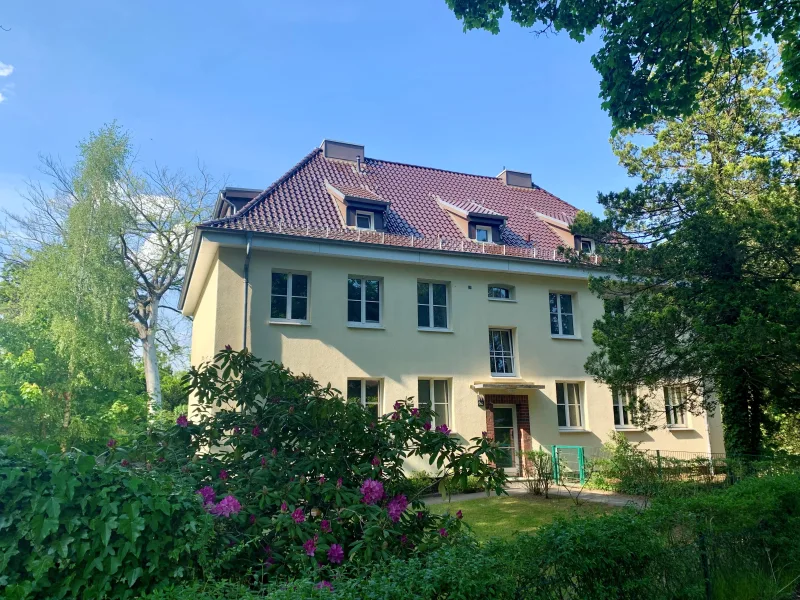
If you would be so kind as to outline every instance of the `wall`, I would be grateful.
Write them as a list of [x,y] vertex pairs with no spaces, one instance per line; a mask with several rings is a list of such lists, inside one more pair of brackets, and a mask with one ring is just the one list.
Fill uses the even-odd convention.
[[[592,323],[603,312],[602,302],[589,292],[586,281],[450,268],[442,268],[254,250],[250,267],[251,283],[249,345],[259,357],[283,362],[295,373],[305,373],[344,392],[348,376],[377,378],[383,381],[383,412],[389,412],[394,400],[417,395],[417,377],[450,378],[453,413],[451,428],[466,439],[480,435],[486,428],[486,415],[470,385],[477,382],[506,381],[491,376],[488,355],[488,328],[497,327],[513,328],[518,380],[545,386],[530,394],[530,423],[533,448],[555,444],[597,446],[606,441],[614,427],[610,390],[584,374],[583,364],[594,347],[591,338]],[[219,254],[217,309],[214,346],[242,347],[242,270],[244,250],[221,247]],[[309,325],[269,323],[271,272],[275,269],[310,272]],[[359,329],[346,326],[346,287],[348,275],[383,276],[383,329]],[[416,283],[418,278],[450,282],[450,333],[417,331]],[[645,448],[699,452],[708,452],[704,416],[686,415],[690,426],[684,430],[657,429],[651,432],[625,432],[628,437]],[[579,381],[583,386],[585,432],[560,432],[557,425],[555,381]],[[580,339],[554,339],[550,337],[548,293],[553,290],[577,293],[575,327]],[[487,286],[493,282],[516,286],[516,302],[495,302],[487,299]],[[203,336],[208,316],[199,316],[206,307],[201,305],[194,323]]]

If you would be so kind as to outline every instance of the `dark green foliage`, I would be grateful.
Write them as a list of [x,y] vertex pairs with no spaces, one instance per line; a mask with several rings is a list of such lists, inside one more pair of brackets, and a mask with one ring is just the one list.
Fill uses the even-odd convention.
[[[476,480],[482,488],[503,494],[504,472],[491,466],[501,450],[487,438],[474,438],[469,448],[440,428],[430,429],[431,410],[413,408],[407,400],[395,403],[394,412],[376,421],[358,402],[348,402],[329,386],[323,388],[308,376],[295,376],[276,362],[264,363],[245,350],[237,353],[229,349],[220,352],[213,362],[191,370],[186,379],[197,402],[190,423],[179,424],[162,434],[152,431],[133,452],[156,468],[182,477],[195,488],[213,496],[207,510],[217,511],[226,497],[237,509],[216,519],[218,533],[230,550],[219,561],[226,574],[239,577],[249,571],[254,579],[264,581],[311,573],[330,578],[343,564],[363,565],[397,556],[410,557],[436,549],[456,539],[462,522],[456,517],[431,514],[419,500],[403,471],[405,461],[412,457],[429,461],[454,488]],[[383,492],[367,502],[364,486],[368,483]],[[335,544],[343,554],[338,560],[329,554]],[[392,505],[402,507],[392,514]]]
[[702,494],[691,498],[659,501],[643,513],[629,509],[602,516],[558,521],[531,535],[520,536],[508,542],[494,541],[480,546],[468,540],[410,560],[392,560],[365,571],[357,569],[332,580],[333,590],[318,590],[319,580],[302,580],[248,594],[235,584],[211,583],[162,591],[152,596],[153,600],[207,600],[268,598],[272,600],[321,598],[340,599],[441,599],[552,600],[642,600],[705,600],[707,581],[714,598],[728,598],[724,584],[734,578],[741,585],[752,581],[769,583],[775,598],[789,597],[800,573],[800,479],[791,476],[750,480],[720,492]]
[[748,64],[754,60],[753,44],[767,37],[780,47],[783,66],[784,101],[791,107],[800,108],[800,8],[796,2],[781,0],[653,0],[588,2],[579,0],[447,0],[448,5],[463,22],[465,30],[481,28],[498,34],[500,20],[507,6],[513,21],[524,27],[537,27],[539,32],[565,31],[575,40],[582,41],[596,30],[600,31],[603,46],[592,58],[592,63],[601,76],[601,95],[604,107],[611,115],[615,128],[642,126],[658,118],[672,118],[687,115],[698,107],[698,97],[703,93],[707,79],[734,69],[737,64]]
[[40,450],[23,450],[18,447],[0,447],[0,591],[9,599],[41,598],[135,598],[156,586],[167,582],[188,581],[201,575],[201,569],[213,544],[212,518],[204,511],[196,495],[174,478],[144,470],[136,471],[120,466],[111,454],[101,458],[106,464],[98,463],[95,457],[79,453],[51,456]]

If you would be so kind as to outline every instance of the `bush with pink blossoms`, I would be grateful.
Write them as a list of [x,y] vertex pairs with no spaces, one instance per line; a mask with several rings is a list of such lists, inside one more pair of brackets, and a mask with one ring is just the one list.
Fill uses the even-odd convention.
[[213,519],[221,541],[222,575],[235,579],[245,572],[258,573],[263,582],[304,575],[319,581],[335,581],[339,569],[388,559],[423,554],[458,540],[461,521],[452,516],[432,514],[410,489],[403,467],[410,457],[429,461],[449,480],[477,478],[485,488],[501,493],[505,478],[503,471],[490,465],[500,459],[500,450],[493,441],[477,437],[466,445],[441,424],[432,431],[433,412],[406,399],[395,403],[393,413],[376,420],[357,402],[346,401],[336,391],[304,376],[295,376],[278,364],[260,361],[247,351],[224,350],[210,363],[191,370],[185,381],[196,401],[190,422],[178,424],[159,439],[151,438],[147,459],[155,468],[178,474],[198,491],[198,502],[218,518]]

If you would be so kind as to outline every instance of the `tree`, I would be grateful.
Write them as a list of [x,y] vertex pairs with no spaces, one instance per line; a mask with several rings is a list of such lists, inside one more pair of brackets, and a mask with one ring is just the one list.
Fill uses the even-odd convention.
[[[597,29],[601,32],[602,47],[592,58],[593,65],[601,75],[601,96],[616,129],[642,126],[659,118],[672,118],[688,115],[699,107],[707,83],[721,77],[720,81],[730,81],[730,74],[746,75],[747,69],[758,56],[752,45],[763,38],[769,38],[780,47],[783,63],[782,96],[788,107],[800,108],[800,3],[793,0],[613,0],[590,2],[583,0],[446,0],[448,5],[463,22],[465,30],[482,28],[498,34],[500,20],[507,6],[513,21],[524,27],[538,27],[537,33],[566,31],[572,38],[580,42]],[[706,51],[712,45],[714,52]]]
[[[211,190],[216,186],[201,166],[196,177],[157,166],[152,169],[140,169],[134,158],[130,137],[115,122],[102,128],[85,146],[90,149],[101,140],[118,153],[114,171],[108,173],[102,189],[117,218],[113,228],[94,233],[112,248],[111,264],[122,265],[128,276],[124,297],[128,307],[126,326],[132,327],[140,344],[146,384],[152,411],[161,407],[161,389],[158,354],[172,356],[181,350],[173,332],[180,327],[178,322],[164,328],[162,309],[179,312],[165,300],[172,301],[181,285],[194,227],[210,209]],[[50,157],[43,157],[42,170],[52,184],[30,183],[26,197],[29,211],[22,215],[9,214],[14,230],[6,236],[5,259],[26,266],[32,258],[58,245],[66,236],[65,226],[71,213],[79,202],[82,192],[76,185],[76,169],[68,167]],[[93,156],[85,165],[92,165],[100,158]]]
[[663,384],[686,383],[690,392],[685,401],[687,410],[713,409],[717,400],[721,404],[728,453],[755,454],[761,451],[767,405],[791,413],[800,409],[800,139],[800,115],[781,106],[782,87],[774,76],[766,50],[748,67],[738,63],[725,75],[707,76],[696,113],[686,118],[659,121],[639,129],[624,131],[614,139],[614,150],[629,173],[643,182],[635,188],[599,196],[607,214],[602,220],[583,213],[574,221],[573,232],[596,238],[603,265],[614,274],[590,279],[591,290],[607,300],[607,313],[596,323],[593,338],[597,346],[585,365],[590,374],[614,387],[639,386],[653,399]]

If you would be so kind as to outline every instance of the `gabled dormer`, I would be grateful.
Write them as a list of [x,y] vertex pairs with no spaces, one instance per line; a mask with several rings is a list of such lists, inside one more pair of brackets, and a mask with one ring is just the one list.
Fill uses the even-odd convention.
[[447,212],[454,222],[468,238],[478,242],[487,243],[501,243],[501,230],[505,224],[507,217],[489,209],[473,201],[446,201],[437,197],[437,201],[440,207]]
[[391,203],[386,201],[372,191],[365,187],[340,184],[332,184],[326,181],[326,189],[337,206],[346,225],[356,229],[382,231],[386,231],[386,213]]

